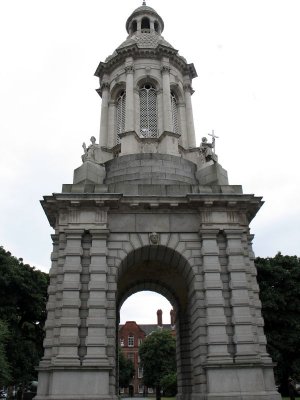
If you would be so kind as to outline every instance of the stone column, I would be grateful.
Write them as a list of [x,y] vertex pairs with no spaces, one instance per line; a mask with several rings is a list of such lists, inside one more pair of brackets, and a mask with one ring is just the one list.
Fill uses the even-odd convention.
[[117,143],[117,137],[116,139],[117,134],[116,129],[116,105],[114,101],[109,101],[108,106],[108,137],[107,146],[110,148],[114,147]]
[[50,282],[48,288],[48,300],[46,310],[47,308],[47,319],[45,325],[45,338],[43,343],[44,349],[44,355],[40,363],[40,367],[47,366],[51,363],[51,360],[53,356],[54,338],[55,318],[55,314],[57,306],[56,298],[57,284],[57,273],[58,255],[59,239],[59,235],[55,234],[51,235],[53,243],[53,250],[51,254],[51,258],[52,264],[49,274]]
[[163,65],[161,69],[162,74],[162,78],[163,100],[163,131],[173,132],[172,119],[172,110],[170,92],[170,67],[167,65]]
[[65,260],[63,268],[62,294],[61,307],[62,307],[60,321],[59,319],[60,330],[58,348],[58,353],[54,361],[55,365],[59,364],[65,366],[78,366],[80,363],[78,354],[80,315],[79,316],[80,300],[80,276],[82,268],[81,266],[82,246],[81,242],[84,230],[79,229],[75,230],[67,229],[65,231],[66,237]]
[[180,131],[181,135],[180,140],[181,143],[180,143],[184,148],[188,148],[187,128],[186,120],[186,116],[185,105],[183,102],[179,102],[178,105],[178,110],[180,125]]
[[252,247],[252,242],[254,235],[247,234],[246,239],[246,245],[248,249],[249,258],[247,260],[249,263],[250,272],[251,280],[251,289],[252,316],[254,313],[255,319],[256,330],[257,342],[257,349],[261,358],[265,363],[267,362],[271,363],[272,361],[266,349],[267,342],[266,337],[264,333],[264,323],[261,312],[262,305],[259,296],[259,288],[256,277],[257,273],[256,267],[254,263],[255,257]]
[[207,311],[207,319],[206,323],[207,327],[207,344],[208,350],[207,359],[207,363],[213,363],[217,362],[228,363],[232,362],[232,358],[229,356],[228,349],[228,336],[226,330],[226,318],[224,308],[225,305],[223,295],[223,284],[221,278],[221,268],[219,260],[219,248],[217,242],[217,237],[219,230],[215,229],[201,229],[200,234],[202,241],[203,270],[204,274],[204,280],[205,300]]
[[191,96],[194,92],[190,84],[185,84],[184,87],[185,98],[186,110],[187,133],[188,139],[188,144],[189,148],[193,148],[196,147],[195,130],[194,126],[193,113],[191,98]]
[[[125,125],[125,131],[133,131],[134,129],[134,92],[133,81],[134,67],[131,63],[131,65],[126,65],[125,67],[126,79],[126,106]],[[132,60],[128,61],[132,63]]]
[[235,357],[236,361],[253,361],[255,358],[257,362],[258,356],[254,337],[253,324],[251,313],[250,302],[248,290],[248,284],[247,274],[244,256],[244,250],[242,244],[243,230],[238,228],[236,229],[224,229],[227,240],[228,270],[230,274],[231,303],[232,309],[232,321],[234,329]]
[[110,86],[108,82],[103,82],[101,86],[101,95],[102,99],[101,110],[100,133],[100,141],[99,139],[100,146],[104,146],[107,147],[108,143],[108,106],[109,90]]
[[82,364],[85,366],[108,366],[107,347],[107,336],[106,332],[107,326],[107,300],[106,295],[108,287],[107,284],[107,264],[106,260],[107,248],[106,244],[109,231],[105,229],[96,230],[95,228],[89,231],[92,236],[92,245],[90,251],[91,258],[90,269],[89,297],[88,304],[87,330],[86,345],[86,353]]

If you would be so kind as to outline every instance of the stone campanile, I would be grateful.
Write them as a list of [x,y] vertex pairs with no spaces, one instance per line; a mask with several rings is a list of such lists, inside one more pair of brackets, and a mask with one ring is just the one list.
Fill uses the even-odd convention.
[[194,65],[188,63],[163,37],[164,22],[157,12],[143,2],[127,19],[126,26],[128,37],[104,62],[100,62],[95,74],[100,79],[101,115],[99,144],[93,135],[90,145],[83,145],[82,163],[74,172],[73,183],[63,185],[62,192],[43,197],[42,206],[53,229],[48,311],[44,344],[44,356],[40,363],[37,400],[83,400],[116,399],[118,394],[118,369],[117,362],[119,309],[129,296],[141,290],[152,290],[165,296],[174,307],[177,353],[178,400],[266,400],[281,399],[275,388],[271,360],[266,351],[266,344],[249,225],[262,204],[261,197],[243,193],[241,185],[229,185],[227,173],[221,166],[215,153],[215,135],[209,141],[203,137],[200,146],[196,146],[191,97],[193,93],[192,81],[197,75]]

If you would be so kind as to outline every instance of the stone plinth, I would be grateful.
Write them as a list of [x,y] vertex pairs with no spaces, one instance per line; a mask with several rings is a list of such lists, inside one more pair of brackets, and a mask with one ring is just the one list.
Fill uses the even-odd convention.
[[105,167],[103,166],[90,161],[85,161],[81,166],[74,170],[74,174],[73,181],[74,184],[83,183],[89,183],[102,184],[106,176]]

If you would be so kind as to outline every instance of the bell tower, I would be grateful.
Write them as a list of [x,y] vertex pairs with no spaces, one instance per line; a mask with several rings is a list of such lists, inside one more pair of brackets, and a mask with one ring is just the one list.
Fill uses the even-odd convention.
[[272,361],[267,353],[252,246],[249,225],[263,203],[261,197],[243,193],[241,185],[229,185],[227,173],[221,166],[215,153],[215,135],[209,140],[203,137],[200,146],[196,146],[192,104],[192,81],[197,75],[194,65],[188,62],[163,38],[164,23],[159,14],[144,2],[126,20],[127,39],[95,69],[101,85],[97,91],[101,98],[100,138],[91,137],[91,145],[83,144],[82,164],[74,171],[73,183],[62,185],[62,192],[45,196],[41,203],[54,233],[47,316],[44,355],[40,363],[37,400],[110,400],[118,397],[118,325],[120,308],[127,298],[138,291],[151,290],[164,295],[174,307],[177,355],[178,400],[276,400],[281,398],[275,389]]

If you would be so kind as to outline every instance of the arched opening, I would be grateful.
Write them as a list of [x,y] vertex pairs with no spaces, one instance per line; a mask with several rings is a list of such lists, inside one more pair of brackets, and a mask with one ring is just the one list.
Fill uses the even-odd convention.
[[[118,335],[119,353],[122,353],[121,357],[123,358],[119,371],[119,394],[127,396],[152,396],[155,392],[153,385],[146,385],[144,381],[144,371],[139,353],[140,346],[144,343],[145,340],[155,333],[159,334],[163,331],[171,336],[171,343],[175,343],[175,322],[174,311],[169,301],[163,296],[152,291],[142,291],[134,294],[127,298],[120,309],[120,322],[118,330]],[[127,377],[124,369],[126,366],[129,359],[134,366],[134,374],[130,381],[125,382]],[[163,387],[164,395],[176,395],[176,382]],[[170,362],[175,361],[175,352],[170,358]]]
[[157,137],[157,95],[156,90],[153,84],[149,83],[144,83],[141,87],[139,91],[140,105],[140,132],[141,136],[146,137]]
[[137,22],[135,19],[133,22],[132,20],[131,29],[131,33],[133,33],[137,31]]
[[150,28],[150,22],[149,18],[145,17],[144,17],[141,22],[141,29],[144,30],[144,29],[149,30]]
[[155,21],[154,24],[154,28],[157,33],[159,33],[159,25],[157,21]]
[[125,90],[122,90],[119,94],[116,101],[116,126],[117,130],[116,135],[116,144],[120,143],[120,139],[119,134],[125,131],[125,126],[126,106],[126,94]]
[[177,97],[173,91],[171,91],[170,94],[171,100],[171,104],[172,118],[173,132],[177,133],[181,133],[179,131],[179,127],[178,108],[178,102]]
[[[163,296],[169,301],[176,316],[174,326],[176,341],[177,382],[178,394],[179,397],[186,397],[192,391],[192,363],[193,363],[191,346],[193,341],[192,334],[192,320],[194,317],[191,313],[196,306],[197,301],[195,296],[193,271],[188,261],[178,252],[164,246],[156,245],[149,245],[133,251],[122,261],[118,268],[116,308],[117,314],[117,321],[120,321],[120,310],[124,302],[132,295],[138,292],[147,291],[152,291],[158,293]],[[126,343],[126,337],[119,337],[117,343]]]

